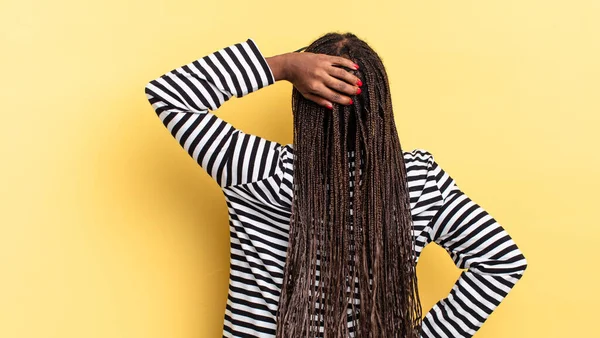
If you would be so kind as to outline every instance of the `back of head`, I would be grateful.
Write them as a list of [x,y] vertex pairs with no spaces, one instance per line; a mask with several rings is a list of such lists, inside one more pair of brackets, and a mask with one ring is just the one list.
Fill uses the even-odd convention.
[[[347,106],[333,103],[333,115],[339,114],[348,115],[349,120],[350,136],[353,136],[357,123],[372,121],[373,125],[368,126],[371,132],[376,132],[375,128],[382,127],[382,119],[386,119],[390,127],[395,128],[388,78],[382,61],[378,54],[365,42],[352,33],[329,33],[313,41],[304,51],[348,58],[359,65],[359,70],[346,69],[359,78],[363,84],[362,89],[363,94],[352,97],[354,104]],[[296,129],[301,127],[300,120],[311,118],[316,118],[324,121],[324,126],[331,115],[330,111],[303,97],[295,87],[292,94],[292,109],[295,117],[294,124]],[[349,144],[351,151],[355,148],[353,144]]]
[[403,154],[395,125],[388,80],[382,61],[375,51],[366,43],[352,34],[328,33],[315,41],[304,51],[345,57],[359,64],[359,70],[351,70],[363,83],[363,93],[354,97],[352,105],[333,104],[332,111],[305,98],[294,88],[292,98],[294,118],[294,191],[287,257],[278,314],[277,337],[313,337],[323,330],[326,337],[348,337],[353,330],[357,337],[389,337],[416,338],[420,335],[421,309],[417,287],[415,254],[412,233],[412,220]]

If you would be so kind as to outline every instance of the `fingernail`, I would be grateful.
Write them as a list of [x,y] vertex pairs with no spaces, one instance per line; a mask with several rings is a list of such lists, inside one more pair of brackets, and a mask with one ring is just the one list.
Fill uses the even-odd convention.
[[354,64],[355,69],[359,69],[359,65],[355,63]]
[[351,98],[349,103],[350,105],[353,104],[353,100]]
[[363,85],[362,81],[359,79],[357,82],[357,84],[359,87]]
[[357,92],[356,95],[360,94],[362,92],[361,88],[357,88]]
[[327,104],[327,108],[331,110],[333,109],[332,105],[331,104]]

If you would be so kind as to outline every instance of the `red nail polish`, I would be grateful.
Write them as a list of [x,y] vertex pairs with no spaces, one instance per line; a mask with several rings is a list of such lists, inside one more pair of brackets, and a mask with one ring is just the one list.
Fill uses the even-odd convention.
[[355,69],[359,69],[359,65],[355,63],[354,64]]
[[331,104],[327,104],[327,108],[331,110],[333,110],[333,108]]
[[359,79],[357,83],[357,84],[359,87],[363,85],[362,81]]
[[358,95],[362,92],[361,88],[357,88],[357,92],[356,95]]
[[353,104],[353,100],[351,98],[349,103],[350,105]]

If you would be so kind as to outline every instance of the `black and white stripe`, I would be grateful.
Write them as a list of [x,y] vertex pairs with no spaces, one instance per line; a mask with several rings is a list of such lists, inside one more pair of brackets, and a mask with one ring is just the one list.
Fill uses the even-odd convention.
[[147,98],[164,124],[185,150],[223,187],[241,184],[258,180],[272,175],[277,161],[279,148],[278,144],[250,134],[246,134],[209,112],[216,109],[234,95],[239,98],[274,82],[273,74],[252,39],[247,41],[225,48],[171,71],[148,83],[145,88]]
[[[145,88],[146,95],[162,122],[187,152],[222,188],[228,205],[231,243],[231,262],[229,288],[223,331],[223,337],[273,337],[286,255],[291,208],[293,176],[293,146],[280,144],[242,132],[210,112],[233,96],[242,97],[275,82],[268,64],[253,40],[249,40],[227,47],[171,71],[148,83]],[[403,153],[409,186],[414,238],[418,256],[427,244],[434,242],[446,249],[458,268],[465,269],[447,297],[437,302],[424,318],[422,338],[472,337],[521,277],[527,265],[527,261],[508,233],[480,206],[468,198],[458,187],[455,182],[437,163],[430,152],[422,148]]]

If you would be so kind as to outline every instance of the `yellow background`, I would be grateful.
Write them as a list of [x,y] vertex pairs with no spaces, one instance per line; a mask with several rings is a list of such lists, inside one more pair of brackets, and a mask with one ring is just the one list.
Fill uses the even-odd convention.
[[[524,276],[476,335],[480,338],[521,337],[589,337],[598,332],[598,223],[592,212],[598,210],[599,170],[598,142],[600,102],[600,1],[553,1],[227,1],[34,1],[3,0],[0,6],[2,103],[0,189],[0,337],[122,338],[220,337],[228,282],[228,229],[226,204],[216,183],[183,151],[160,122],[144,96],[144,84],[163,73],[223,47],[252,37],[267,56],[298,49],[327,31],[353,31],[378,50],[388,69],[403,150],[425,148],[432,152],[441,166],[455,178],[459,186],[503,225],[521,248],[530,264]],[[292,142],[291,85],[279,83],[240,100],[232,100],[216,113],[242,130],[284,143]],[[418,265],[424,311],[447,294],[460,273],[444,250],[430,244]]]

